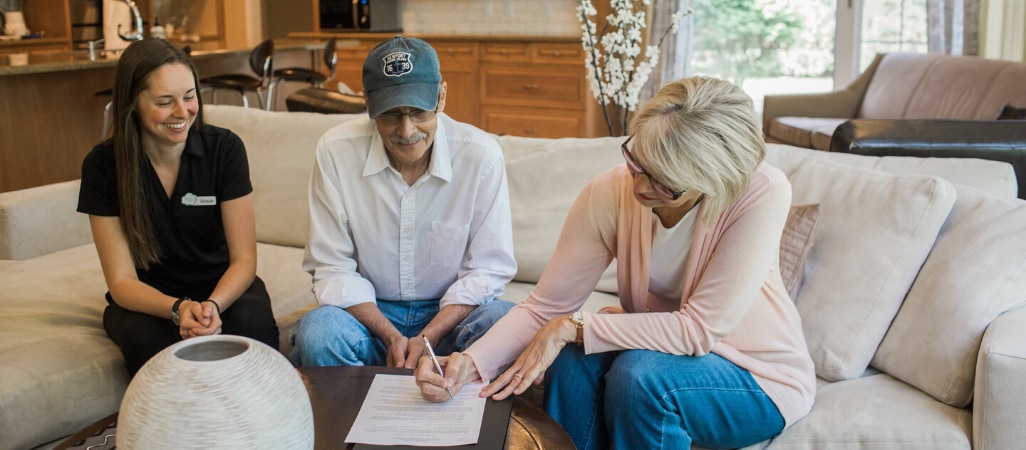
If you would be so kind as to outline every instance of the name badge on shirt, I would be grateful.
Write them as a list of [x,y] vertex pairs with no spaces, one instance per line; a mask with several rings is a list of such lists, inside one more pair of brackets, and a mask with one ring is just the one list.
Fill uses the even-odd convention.
[[191,193],[188,193],[183,196],[181,201],[183,205],[190,206],[212,206],[217,204],[216,196],[197,196]]

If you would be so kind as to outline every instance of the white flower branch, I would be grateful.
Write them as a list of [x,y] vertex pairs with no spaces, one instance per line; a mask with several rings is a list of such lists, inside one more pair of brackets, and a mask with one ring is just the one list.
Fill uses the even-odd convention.
[[[661,35],[656,45],[647,45],[642,56],[641,44],[644,40],[644,30],[646,24],[644,7],[635,9],[639,2],[635,0],[610,0],[611,12],[606,18],[606,23],[601,33],[597,32],[596,26],[592,18],[598,13],[591,0],[578,0],[577,13],[582,26],[582,44],[585,51],[585,63],[590,89],[602,107],[605,120],[611,136],[625,133],[629,116],[636,108],[642,88],[659,61],[659,48],[666,37],[677,32],[680,21],[693,10],[675,12],[670,25]],[[641,6],[648,6],[651,0],[641,0]]]

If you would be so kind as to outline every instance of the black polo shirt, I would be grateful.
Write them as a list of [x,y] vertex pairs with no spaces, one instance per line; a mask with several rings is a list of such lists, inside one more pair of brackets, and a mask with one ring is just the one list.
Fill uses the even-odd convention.
[[[205,124],[201,131],[190,130],[181,159],[181,165],[172,196],[168,198],[152,165],[144,153],[141,159],[142,181],[160,246],[161,260],[147,271],[136,268],[139,279],[168,295],[206,298],[228,267],[229,255],[220,208],[222,202],[242,197],[252,192],[247,158],[242,140],[229,130]],[[106,141],[93,148],[83,161],[81,183],[77,211],[96,216],[119,216],[113,143]]]

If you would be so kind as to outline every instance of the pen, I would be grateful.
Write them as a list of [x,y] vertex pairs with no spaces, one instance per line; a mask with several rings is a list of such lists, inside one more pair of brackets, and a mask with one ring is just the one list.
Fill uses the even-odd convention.
[[[428,339],[425,335],[421,335],[425,343],[428,355],[430,359],[433,363],[438,372],[444,377],[444,373],[436,356]],[[448,386],[445,387],[451,400],[453,397],[452,389]]]

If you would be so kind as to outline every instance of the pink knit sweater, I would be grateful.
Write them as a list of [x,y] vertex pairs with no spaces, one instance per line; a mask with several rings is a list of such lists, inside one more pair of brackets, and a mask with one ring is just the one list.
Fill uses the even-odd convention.
[[779,170],[764,163],[758,167],[746,192],[709,225],[702,219],[706,202],[701,202],[681,299],[660,299],[648,292],[652,240],[653,211],[633,199],[632,179],[625,166],[619,166],[597,176],[580,194],[569,213],[553,257],[531,295],[496,324],[485,336],[468,349],[483,377],[489,380],[514,361],[539,328],[551,318],[578,310],[592,292],[607,265],[616,257],[619,297],[626,314],[585,314],[584,351],[594,353],[631,349],[648,349],[678,355],[702,355],[713,352],[749,371],[779,409],[788,427],[811,410],[815,393],[814,366],[807,349],[798,312],[785,289],[779,270],[779,242],[791,201],[790,183]]

